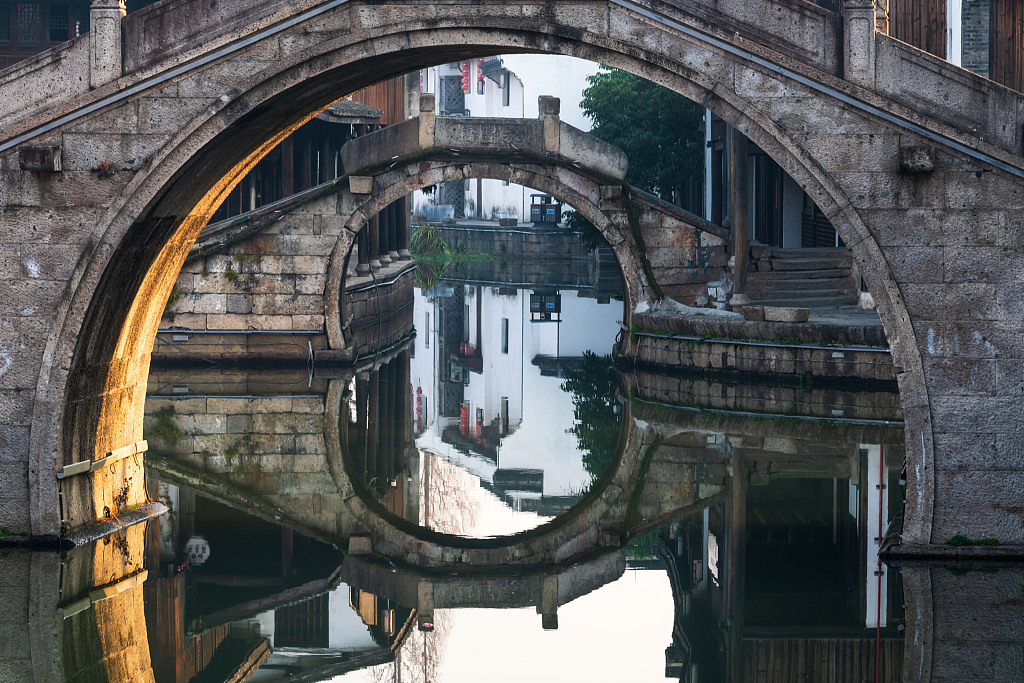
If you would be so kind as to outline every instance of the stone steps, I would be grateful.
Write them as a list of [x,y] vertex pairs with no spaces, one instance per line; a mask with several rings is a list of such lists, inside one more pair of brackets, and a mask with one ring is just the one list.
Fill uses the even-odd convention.
[[771,262],[772,272],[785,271],[803,271],[848,269],[852,268],[852,259],[849,255],[841,258],[803,257],[787,257],[783,258],[773,257]]
[[849,258],[850,254],[849,250],[843,247],[825,247],[823,248],[814,248],[784,249],[772,248],[769,253],[772,259],[803,258]]
[[748,279],[749,290],[757,292],[802,292],[810,290],[824,291],[829,290],[834,290],[840,293],[854,294],[852,283],[848,278],[799,279],[773,280],[775,279],[753,280]]
[[825,308],[837,308],[855,306],[859,303],[859,295],[835,295],[814,297],[772,298],[761,299],[757,297],[756,293],[747,294],[753,303],[759,305],[789,307],[799,307],[820,309]]
[[859,299],[858,287],[853,276],[851,253],[844,248],[789,249],[785,250],[756,247],[751,251],[756,258],[755,263],[756,271],[748,274],[748,295],[753,302],[771,305],[822,308],[834,308],[856,304]]
[[748,282],[771,281],[800,280],[809,279],[822,280],[842,278],[848,278],[852,275],[850,268],[833,268],[829,269],[805,270],[765,271],[749,272],[747,278]]

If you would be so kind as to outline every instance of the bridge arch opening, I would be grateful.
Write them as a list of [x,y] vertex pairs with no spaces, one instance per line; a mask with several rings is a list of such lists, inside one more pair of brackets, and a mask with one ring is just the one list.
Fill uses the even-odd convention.
[[[411,375],[393,367],[377,378],[373,366],[357,377],[347,395],[351,408],[339,411],[340,419],[356,415],[338,457],[344,460],[348,475],[371,511],[407,530],[410,538],[448,542],[454,547],[470,547],[473,542],[448,536],[509,535],[497,529],[475,530],[470,523],[454,524],[442,535],[415,528],[416,519],[402,520],[386,513],[395,491],[406,484],[395,472],[431,470],[419,495],[436,501],[428,506],[433,511],[465,496],[438,496],[435,487],[426,488],[426,481],[470,486],[474,495],[465,498],[465,505],[494,506],[518,519],[512,527],[545,526],[528,537],[548,535],[554,519],[559,527],[599,497],[612,475],[603,468],[613,466],[593,456],[565,426],[573,424],[574,407],[581,399],[562,383],[576,374],[616,376],[611,396],[601,396],[610,407],[620,406],[621,386],[610,355],[624,315],[621,302],[628,300],[621,288],[604,285],[593,247],[576,245],[576,239],[554,226],[532,229],[528,223],[503,230],[498,225],[462,224],[463,236],[448,236],[450,246],[474,233],[479,243],[467,249],[488,260],[473,264],[473,273],[417,283],[414,315],[416,334]],[[378,179],[378,189],[353,213],[345,232],[367,230],[367,219],[410,192],[465,178],[489,178],[523,186],[525,192],[545,191],[591,219],[614,240],[623,241],[611,219],[597,205],[601,188],[580,174],[570,188],[558,182],[552,166],[482,162],[443,161],[419,163],[414,176],[396,172]],[[417,402],[434,410],[417,410],[413,435],[433,440],[399,458],[385,456],[386,470],[379,467],[361,435],[372,424],[366,404],[377,406],[377,390],[377,383],[393,384],[397,371],[399,383],[411,384]],[[344,301],[356,244],[340,241],[332,258],[329,289],[341,290],[327,301]],[[446,423],[455,417],[447,390],[437,388],[438,377],[449,377],[455,367],[466,386],[458,389],[467,418],[465,432]],[[463,347],[450,347],[452,369],[442,348],[441,320],[450,316],[462,320],[454,325],[465,334]],[[546,317],[530,313],[530,292],[557,292],[559,314]],[[497,471],[476,470],[441,454],[445,449],[483,460],[493,458]],[[552,472],[531,459],[531,444],[545,443],[561,465]],[[499,245],[518,237],[534,249],[527,263],[516,265],[517,246],[502,252]],[[529,495],[522,515],[514,503],[518,484]],[[609,450],[614,451],[622,412],[618,412]],[[557,332],[562,321],[581,328],[575,332]],[[342,304],[340,316],[329,315],[327,320],[350,320]],[[560,363],[584,361],[562,373]],[[491,476],[486,488],[468,483]],[[374,448],[387,451],[389,440],[384,437]],[[524,277],[505,277],[505,267]],[[459,225],[441,227],[459,235]],[[621,285],[622,277],[617,266],[613,278]],[[587,353],[600,354],[588,364]],[[362,286],[369,278],[365,274],[357,280]],[[532,319],[554,323],[533,325]],[[549,258],[543,248],[555,249]],[[422,475],[410,474],[418,483]]]
[[[623,310],[621,319],[627,321],[636,304],[651,294],[644,291],[642,269],[636,254],[624,239],[619,228],[600,207],[600,186],[582,175],[542,165],[511,164],[493,161],[468,163],[443,162],[422,164],[415,175],[409,176],[402,173],[393,173],[381,179],[381,188],[373,193],[347,220],[343,234],[331,255],[328,267],[326,292],[327,332],[333,348],[344,348],[348,341],[342,327],[348,317],[345,312],[343,298],[347,270],[359,231],[366,229],[369,220],[389,205],[418,191],[455,180],[486,179],[507,181],[554,197],[565,207],[571,207],[597,228],[615,255],[623,285]],[[563,182],[567,177],[575,179],[571,186]]]
[[[49,353],[67,363],[67,394],[61,397],[63,371],[55,371],[40,380],[43,411],[49,414],[36,422],[57,424],[58,437],[33,436],[34,472],[49,472],[48,452],[67,463],[102,457],[104,453],[140,440],[148,361],[162,310],[180,266],[202,227],[245,172],[288,134],[338,97],[379,80],[431,64],[504,52],[531,52],[565,54],[604,63],[644,77],[709,107],[763,149],[808,192],[855,254],[886,326],[896,364],[905,373],[921,376],[921,363],[908,316],[881,252],[846,195],[815,159],[809,157],[762,109],[749,106],[743,97],[716,80],[714,64],[691,65],[681,55],[659,46],[638,47],[632,39],[498,26],[486,27],[466,45],[465,26],[422,29],[383,25],[359,45],[340,48],[325,45],[302,61],[255,81],[242,82],[226,104],[189,124],[140,171],[106,216],[106,230],[94,258],[80,267],[73,302]],[[95,519],[114,503],[111,493],[121,487],[97,477],[92,495]],[[55,529],[55,520],[43,502],[56,496],[51,492],[37,495],[33,527],[41,532]],[[926,395],[904,397],[905,405],[927,405]],[[925,416],[915,428],[930,442]],[[132,471],[114,477],[131,478]]]

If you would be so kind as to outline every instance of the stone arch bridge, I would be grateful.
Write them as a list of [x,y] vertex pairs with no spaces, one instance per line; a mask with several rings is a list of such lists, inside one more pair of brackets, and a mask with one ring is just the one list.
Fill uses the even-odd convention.
[[[713,110],[767,152],[808,192],[852,250],[885,325],[900,383],[906,426],[909,487],[904,542],[916,544],[941,543],[954,534],[1024,542],[1024,525],[1015,504],[1024,483],[1019,458],[1024,365],[1019,277],[1024,199],[1024,97],[886,36],[872,0],[845,0],[839,15],[804,0],[719,0],[634,0],[503,2],[306,0],[298,3],[184,0],[160,3],[125,17],[116,3],[93,3],[92,33],[0,72],[0,202],[4,223],[0,389],[4,457],[0,523],[14,531],[43,536],[59,533],[63,508],[97,520],[142,502],[142,456],[138,454],[149,354],[162,310],[182,261],[215,208],[253,163],[305,120],[343,95],[387,77],[432,64],[504,52],[558,53],[589,59],[640,74]],[[78,462],[92,471],[59,485],[56,473]],[[124,457],[106,468],[101,461],[109,453]]]
[[[434,94],[422,95],[419,116],[348,142],[342,149],[343,176],[294,196],[292,203],[282,202],[206,227],[189,256],[215,253],[236,246],[244,250],[247,235],[260,233],[269,222],[281,222],[276,232],[289,235],[317,230],[316,266],[303,269],[327,273],[323,290],[306,296],[320,300],[330,353],[324,358],[338,358],[354,347],[343,326],[346,319],[344,290],[349,277],[367,266],[366,226],[388,205],[418,190],[450,180],[476,178],[500,179],[544,191],[580,211],[599,229],[614,252],[622,270],[626,292],[623,319],[627,323],[639,302],[669,296],[691,300],[706,287],[705,283],[725,274],[727,230],[646,193],[629,187],[625,180],[628,161],[622,151],[559,120],[559,99],[542,96],[539,118],[519,119],[434,116]],[[353,245],[358,245],[357,257],[352,256]]]

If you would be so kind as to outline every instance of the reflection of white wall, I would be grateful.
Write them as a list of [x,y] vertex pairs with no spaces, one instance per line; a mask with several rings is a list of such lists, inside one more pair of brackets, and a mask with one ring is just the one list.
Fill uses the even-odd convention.
[[884,466],[883,445],[860,444],[860,449],[866,452],[867,474],[867,533],[862,534],[867,551],[861,556],[866,558],[865,623],[866,628],[885,627],[888,609],[888,567],[877,559],[884,527],[883,521],[888,520],[888,495],[884,485],[888,480],[888,468]]
[[[416,332],[410,362],[410,374],[414,427],[417,432],[429,427],[437,414],[437,397],[438,379],[437,374],[440,361],[437,355],[438,347],[437,317],[435,304],[425,296],[418,287],[414,291],[414,325]],[[425,410],[418,410],[417,399],[417,389],[421,392],[422,399],[421,406],[425,405]]]
[[582,463],[582,455],[577,446],[576,437],[566,431],[573,423],[573,405],[571,395],[561,390],[562,378],[541,376],[539,367],[529,363],[523,379],[525,393],[523,427],[503,441],[497,466],[504,469],[540,469],[544,471],[543,494],[548,495],[568,495],[582,490],[591,480]]
[[528,349],[532,352],[530,358],[537,356],[557,357],[561,355],[560,350],[560,331],[561,323],[545,322],[541,323],[530,323],[526,333]]
[[[574,420],[572,396],[561,389],[563,379],[543,376],[533,361],[536,356],[578,357],[588,350],[603,356],[610,353],[622,314],[622,303],[598,304],[595,299],[581,297],[573,290],[562,291],[562,323],[531,323],[528,302],[531,290],[520,290],[513,297],[498,295],[497,289],[466,287],[470,341],[475,344],[477,336],[476,308],[481,307],[480,335],[483,373],[470,373],[464,396],[469,405],[471,429],[475,427],[476,407],[483,407],[485,425],[500,415],[501,397],[509,397],[509,425],[519,428],[503,439],[499,450],[497,467],[505,469],[540,469],[544,471],[544,494],[550,496],[576,494],[589,483],[590,477],[584,468],[575,436],[567,432]],[[416,439],[417,447],[442,456],[487,481],[493,481],[494,464],[478,456],[461,454],[441,440],[442,420],[436,419],[437,403],[431,398],[431,428]],[[414,390],[419,378],[428,376],[427,364],[437,358],[423,351],[424,312],[429,305],[418,291],[415,312],[417,324],[417,350],[413,360],[412,381]],[[501,318],[509,319],[509,354],[501,354]],[[431,347],[436,350],[436,330],[431,330]]]
[[333,649],[337,649],[345,651],[363,651],[377,649],[378,645],[373,640],[368,628],[356,611],[352,609],[349,603],[350,593],[348,584],[341,583],[338,587],[331,591],[328,598],[329,618],[329,631],[328,646]]
[[614,342],[619,330],[618,321],[623,319],[622,303],[613,301],[609,304],[598,304],[595,299],[581,298],[576,291],[562,291],[562,322],[559,326],[559,355],[563,357],[579,357],[586,350],[603,356],[611,353]]
[[621,303],[598,304],[595,299],[581,298],[574,290],[561,291],[562,323],[530,323],[528,306],[524,310],[525,329],[523,390],[524,402],[523,427],[503,442],[498,463],[501,468],[535,468],[544,470],[544,495],[565,495],[577,492],[589,483],[590,476],[583,467],[575,436],[566,431],[574,423],[572,396],[561,389],[563,379],[542,376],[539,368],[531,362],[537,356],[579,357],[586,349],[602,356],[610,353],[618,328],[616,321],[622,317]]
[[[482,374],[470,373],[470,381],[465,391],[465,398],[471,405],[471,421],[475,419],[475,408],[484,408],[484,425],[500,417],[503,396],[508,399],[508,418],[510,431],[519,426],[523,416],[523,321],[526,310],[525,299],[522,290],[513,296],[501,295],[496,288],[481,288],[479,295],[469,299],[468,293],[476,289],[467,287],[467,301],[470,311],[470,339],[475,342],[477,338],[477,308],[481,307],[480,341],[482,347],[476,351],[482,356],[483,366]],[[502,319],[508,319],[508,353],[502,353]]]
[[[352,652],[371,651],[380,648],[373,640],[368,628],[359,615],[349,604],[349,585],[341,583],[328,594],[328,607],[329,613],[328,626],[329,632],[328,647],[339,651]],[[259,624],[261,634],[268,638],[272,647],[274,646],[275,624],[275,614],[273,609],[256,615],[256,619]]]

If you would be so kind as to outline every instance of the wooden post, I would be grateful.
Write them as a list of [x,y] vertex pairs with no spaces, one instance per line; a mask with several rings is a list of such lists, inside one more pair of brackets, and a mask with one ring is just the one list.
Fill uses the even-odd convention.
[[400,211],[401,200],[397,200],[386,208],[388,215],[388,256],[391,262],[396,262],[400,259],[399,248],[399,223],[401,214]]
[[295,191],[294,160],[294,144],[293,137],[289,135],[281,144],[282,169],[281,170],[282,196],[287,197],[293,195]]
[[398,251],[400,260],[406,261],[411,259],[410,245],[411,231],[410,198],[408,195],[399,200],[398,230],[399,242],[399,247]]
[[378,256],[379,244],[379,234],[378,217],[374,216],[369,222],[368,228],[363,229],[368,230],[367,241],[368,245],[367,256],[369,266],[371,270],[379,270],[382,266],[381,261]]
[[727,680],[740,680],[740,672],[742,668],[742,651],[745,605],[744,601],[745,583],[746,507],[747,483],[747,471],[742,457],[734,450],[732,456],[733,473],[729,504],[729,536],[726,548],[727,552],[725,576],[726,617],[728,630],[727,663]]
[[312,140],[307,136],[301,143],[301,162],[299,184],[299,189],[304,190],[312,187],[312,180],[311,176],[312,164]]
[[389,265],[392,260],[389,254],[389,239],[391,219],[391,215],[388,207],[384,207],[378,214],[376,218],[378,225],[378,258],[381,264],[385,266]]
[[733,307],[749,303],[749,299],[746,295],[746,279],[749,260],[749,218],[747,170],[747,138],[735,127],[730,127],[729,149],[730,153],[730,188],[732,212],[732,235],[734,259],[733,285],[730,301]]
[[367,275],[370,273],[369,256],[369,226],[367,223],[357,234],[356,240],[357,242],[357,260],[356,273],[359,275]]

